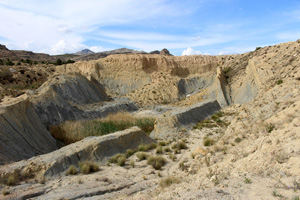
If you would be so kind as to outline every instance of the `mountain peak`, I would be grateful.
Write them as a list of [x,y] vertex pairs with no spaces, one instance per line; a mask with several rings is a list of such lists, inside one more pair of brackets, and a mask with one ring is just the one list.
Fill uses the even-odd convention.
[[76,53],[74,54],[76,55],[85,55],[92,54],[96,53],[88,49],[84,49]]

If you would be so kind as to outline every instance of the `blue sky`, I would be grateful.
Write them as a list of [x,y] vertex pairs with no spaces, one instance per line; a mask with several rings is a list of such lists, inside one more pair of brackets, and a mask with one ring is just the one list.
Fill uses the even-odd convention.
[[146,0],[37,0],[0,0],[0,43],[6,45],[9,49],[24,50],[54,54],[72,53],[87,48],[97,52],[125,47],[145,51],[159,50],[166,48],[175,55],[209,54],[213,55],[237,53],[241,53],[253,50],[259,46],[267,46],[283,42],[294,41],[300,38],[300,0],[185,0]]

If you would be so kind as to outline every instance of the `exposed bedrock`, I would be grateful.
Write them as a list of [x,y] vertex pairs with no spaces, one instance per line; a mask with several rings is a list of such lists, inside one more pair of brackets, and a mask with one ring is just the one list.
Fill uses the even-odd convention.
[[80,141],[61,148],[61,149],[54,151],[50,153],[35,157],[29,160],[17,162],[13,164],[9,167],[0,168],[1,176],[6,176],[16,171],[20,171],[26,173],[29,169],[33,172],[40,173],[45,176],[54,176],[59,174],[63,172],[68,169],[70,165],[78,165],[78,162],[83,161],[94,161],[100,164],[105,164],[110,157],[118,153],[124,153],[128,149],[133,149],[137,148],[141,144],[147,144],[156,142],[148,136],[144,131],[137,127],[132,127],[132,128],[110,134],[109,135],[101,136],[88,137]]
[[167,112],[161,117],[157,118],[154,129],[150,135],[153,138],[161,138],[159,139],[165,138],[171,136],[173,136],[179,132],[179,130],[185,126],[193,124],[198,122],[199,121],[204,119],[215,112],[221,109],[221,107],[218,102],[216,100],[212,101],[207,101],[195,104],[191,106],[187,107],[181,107]]
[[12,162],[42,154],[52,151],[56,149],[56,141],[52,137],[48,131],[47,131],[39,117],[36,113],[31,103],[27,100],[7,106],[0,106],[0,164]]
[[74,74],[67,74],[56,76],[44,84],[31,99],[34,104],[37,113],[47,128],[50,125],[57,125],[65,121],[70,120],[90,119],[104,117],[110,113],[120,111],[134,111],[138,109],[132,102],[126,101],[118,101],[112,102],[104,101],[108,98],[104,89],[98,82],[89,80],[85,77],[76,73]]

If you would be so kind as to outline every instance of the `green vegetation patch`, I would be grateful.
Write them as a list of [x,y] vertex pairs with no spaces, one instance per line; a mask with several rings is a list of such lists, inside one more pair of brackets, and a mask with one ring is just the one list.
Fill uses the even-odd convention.
[[[129,113],[116,113],[107,117],[103,119],[98,119],[82,121],[68,121],[61,124],[57,126],[52,126],[48,128],[53,137],[67,145],[81,140],[86,137],[91,136],[100,136],[119,131],[135,126],[139,127],[148,134],[154,129],[154,124],[155,118],[139,118],[131,116]],[[152,149],[157,147],[155,145]]]

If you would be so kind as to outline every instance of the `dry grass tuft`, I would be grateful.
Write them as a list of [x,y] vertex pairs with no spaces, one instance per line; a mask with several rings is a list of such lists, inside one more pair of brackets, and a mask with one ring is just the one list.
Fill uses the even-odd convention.
[[99,165],[96,163],[89,161],[82,161],[84,162],[79,162],[79,165],[78,163],[80,170],[81,168],[81,172],[84,174],[88,174],[90,173],[99,171]]
[[179,178],[173,176],[169,176],[169,177],[162,179],[159,184],[161,188],[162,186],[163,188],[171,186],[173,184],[177,184],[181,182]]

